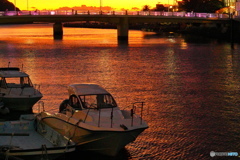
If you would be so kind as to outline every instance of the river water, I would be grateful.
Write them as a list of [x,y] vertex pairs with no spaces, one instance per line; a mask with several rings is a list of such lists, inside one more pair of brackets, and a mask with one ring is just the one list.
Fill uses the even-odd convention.
[[[236,43],[233,51],[229,42],[221,42],[205,38],[198,38],[191,36],[183,36],[176,34],[157,35],[140,31],[130,31],[128,44],[117,43],[117,30],[72,28],[64,28],[64,35],[62,40],[53,40],[52,33],[52,24],[33,24],[29,25],[0,25],[0,67],[6,67],[9,61],[12,67],[22,67],[30,76],[34,84],[40,84],[46,111],[56,112],[62,100],[68,98],[67,86],[72,83],[96,83],[102,86],[112,93],[119,105],[123,108],[136,101],[146,101],[144,116],[150,127],[140,135],[135,142],[130,144],[114,158],[106,157],[89,153],[82,153],[76,156],[69,155],[68,159],[88,159],[161,159],[165,160],[170,159],[233,159],[237,157],[211,157],[210,152],[235,152],[240,153],[240,68],[240,47]],[[34,106],[34,111],[38,112],[38,105]]]

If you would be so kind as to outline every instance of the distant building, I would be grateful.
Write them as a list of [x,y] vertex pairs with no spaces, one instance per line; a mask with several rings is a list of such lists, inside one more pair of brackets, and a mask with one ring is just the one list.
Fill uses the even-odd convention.
[[240,0],[237,0],[236,4],[235,5],[236,8],[235,9],[236,12],[235,15],[238,16],[240,15]]
[[156,11],[166,11],[167,9],[167,8],[166,6],[165,8],[163,4],[156,4]]
[[229,8],[229,12],[232,13],[234,13],[232,12],[239,10],[235,7],[237,6],[237,2],[240,2],[240,0],[223,0],[223,1],[225,5],[225,6]]
[[[100,10],[100,7],[92,6],[80,5],[82,6],[67,7],[61,7],[58,9],[56,10],[73,10],[71,9],[76,10],[87,11],[96,10]],[[114,9],[108,6],[102,6],[101,9],[105,11],[109,11]]]
[[223,1],[226,7],[227,6],[234,6],[235,7],[236,0],[223,0]]
[[173,12],[178,11],[178,5],[174,4],[164,4],[166,5],[161,4],[157,3],[159,4],[156,4],[156,9],[154,10],[159,11],[169,11]]
[[225,5],[228,9],[228,13],[232,13],[237,16],[239,16],[240,14],[240,0],[223,0],[223,1]]

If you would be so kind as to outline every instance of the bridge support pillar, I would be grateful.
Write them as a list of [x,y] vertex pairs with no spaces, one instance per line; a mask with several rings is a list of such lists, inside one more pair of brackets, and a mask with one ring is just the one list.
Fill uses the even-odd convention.
[[128,41],[128,33],[129,27],[128,18],[126,17],[121,17],[117,26],[117,28],[118,40],[122,41],[120,40]]
[[53,26],[53,35],[54,39],[62,39],[63,37],[63,27],[61,22],[56,22]]

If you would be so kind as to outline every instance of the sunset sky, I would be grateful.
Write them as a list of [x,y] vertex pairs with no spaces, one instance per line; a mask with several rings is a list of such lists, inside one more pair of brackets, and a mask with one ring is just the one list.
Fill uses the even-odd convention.
[[[100,0],[90,0],[92,1],[86,0],[39,0],[8,0],[11,2],[15,4],[16,1],[16,6],[21,10],[27,10],[27,3],[28,5],[29,10],[34,10],[33,6],[34,7],[39,10],[46,9],[48,10],[55,9],[62,7],[71,7],[85,5],[90,6],[94,6],[99,7],[100,5]],[[175,3],[175,0],[128,0],[102,0],[102,6],[109,6],[113,8],[117,8],[114,10],[120,10],[121,8],[130,9],[134,7],[136,7],[142,9],[144,5],[148,5],[152,7],[150,8],[154,8],[155,7],[157,3],[166,4],[168,3],[173,4],[174,1]]]

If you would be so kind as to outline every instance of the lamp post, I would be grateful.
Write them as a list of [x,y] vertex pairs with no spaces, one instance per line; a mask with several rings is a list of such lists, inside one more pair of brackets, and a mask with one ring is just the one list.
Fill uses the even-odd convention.
[[230,0],[228,0],[227,3],[229,16],[230,18]]
[[100,0],[100,14],[102,14],[102,0]]
[[168,11],[169,13],[169,9],[170,3],[169,5],[169,0],[168,1]]
[[14,0],[14,10],[16,13],[16,0]]
[[172,3],[171,6],[169,0],[168,1],[168,12],[170,12],[170,8],[171,9],[173,13],[174,0],[172,0]]
[[29,5],[28,0],[27,1],[27,10],[29,10]]

